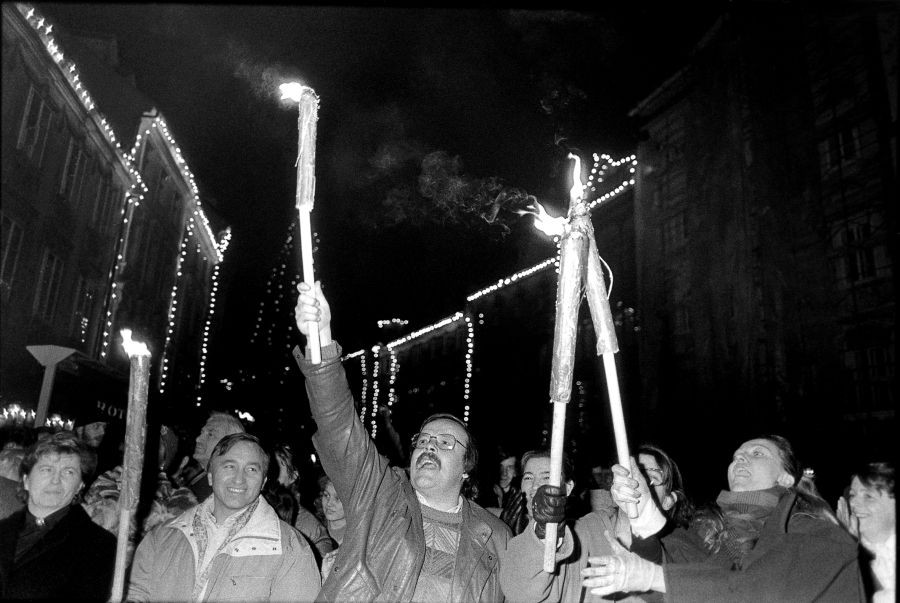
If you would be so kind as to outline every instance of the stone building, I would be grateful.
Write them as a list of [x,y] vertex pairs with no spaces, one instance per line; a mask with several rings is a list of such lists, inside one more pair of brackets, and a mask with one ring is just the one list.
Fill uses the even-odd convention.
[[[115,39],[59,30],[35,8],[26,4],[3,4],[2,203],[2,377],[0,388],[4,403],[15,401],[36,408],[44,369],[28,350],[60,357],[49,410],[81,420],[111,407],[124,409],[127,386],[127,358],[121,348],[119,329],[129,328],[150,347],[153,357],[151,397],[158,396],[172,383],[171,398],[195,397],[200,384],[214,269],[221,260],[225,244],[214,235],[188,165],[161,115],[119,64]],[[121,418],[123,413],[111,408],[109,416]]]
[[[807,11],[785,7],[733,7],[700,41],[687,65],[638,104],[632,112],[642,133],[635,197],[638,306],[641,310],[640,363],[645,423],[654,427],[653,436],[683,454],[687,465],[701,465],[705,452],[682,439],[686,433],[726,450],[741,437],[766,431],[789,434],[809,462],[833,468],[825,479],[843,480],[847,461],[884,454],[895,419],[896,277],[889,233],[896,233],[897,165],[897,10],[860,5],[846,10]],[[821,446],[822,437],[834,437],[842,446]]]

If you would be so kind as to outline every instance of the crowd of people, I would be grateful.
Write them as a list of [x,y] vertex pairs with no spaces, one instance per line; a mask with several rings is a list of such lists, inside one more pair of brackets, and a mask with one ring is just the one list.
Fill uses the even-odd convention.
[[[561,485],[550,484],[551,453],[540,448],[517,455],[504,451],[497,454],[498,483],[472,489],[481,451],[466,422],[451,414],[435,414],[424,420],[406,448],[392,430],[392,450],[383,455],[360,421],[341,361],[341,348],[331,335],[331,310],[319,286],[300,284],[295,319],[302,335],[318,328],[322,362],[315,364],[298,355],[316,431],[312,439],[322,471],[318,476],[301,472],[290,444],[266,445],[231,414],[213,411],[196,437],[192,453],[183,456],[173,426],[160,427],[156,482],[142,499],[143,513],[129,527],[123,593],[112,593],[120,516],[121,458],[102,452],[103,427],[88,423],[72,431],[43,429],[5,433],[0,452],[0,600],[74,599],[148,601],[604,601],[894,601],[896,569],[894,466],[889,462],[866,462],[847,478],[846,494],[832,505],[821,497],[788,440],[772,433],[736,443],[723,490],[713,502],[692,502],[676,461],[662,448],[648,443],[635,448],[631,465],[599,469],[588,499],[577,496],[571,459],[563,458]],[[555,551],[553,572],[544,570],[544,549]],[[546,544],[549,523],[558,524],[556,543]]]

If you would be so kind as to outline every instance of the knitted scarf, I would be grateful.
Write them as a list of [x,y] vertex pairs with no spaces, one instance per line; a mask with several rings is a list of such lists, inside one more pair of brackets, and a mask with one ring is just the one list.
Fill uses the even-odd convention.
[[725,534],[723,547],[733,562],[735,569],[741,569],[746,556],[754,547],[759,537],[763,525],[777,505],[782,495],[786,494],[786,489],[779,485],[768,489],[743,492],[722,491],[716,501],[724,514],[725,522]]

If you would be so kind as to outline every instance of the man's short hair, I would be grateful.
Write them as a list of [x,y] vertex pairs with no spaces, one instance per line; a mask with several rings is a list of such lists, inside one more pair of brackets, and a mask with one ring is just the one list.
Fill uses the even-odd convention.
[[226,426],[227,435],[235,433],[245,433],[246,429],[241,421],[235,416],[225,412],[219,411],[212,411],[209,416],[208,420],[219,421],[223,422]]
[[478,461],[478,451],[476,441],[467,424],[456,416],[449,413],[435,413],[424,420],[421,425],[419,431],[422,431],[427,424],[433,421],[443,419],[449,420],[455,423],[461,427],[467,436],[467,442],[465,443],[464,468],[466,473],[472,474],[477,467]]
[[[544,449],[542,450],[532,450],[523,454],[521,460],[521,473],[524,474],[526,465],[529,460],[533,458],[547,458],[548,460],[551,458],[551,454],[549,450]],[[561,470],[563,484],[564,483],[573,477],[574,470],[572,464],[568,456],[563,451],[562,460],[562,472]]]
[[239,442],[247,442],[255,445],[260,451],[263,458],[261,469],[265,475],[270,463],[270,455],[263,446],[257,436],[244,432],[227,435],[222,438],[213,449],[207,464],[207,472],[210,472],[213,459],[223,455],[226,453]]

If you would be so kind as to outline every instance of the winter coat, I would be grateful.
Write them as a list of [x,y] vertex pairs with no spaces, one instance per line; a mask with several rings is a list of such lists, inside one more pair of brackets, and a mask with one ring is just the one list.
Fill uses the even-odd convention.
[[116,539],[102,528],[93,523],[81,506],[76,504],[70,508],[66,515],[16,562],[15,553],[19,534],[25,523],[27,509],[21,509],[0,522],[0,600],[29,599],[53,599],[60,600],[83,599],[105,601],[109,598],[115,561]]
[[[340,347],[333,343],[322,347],[322,363],[312,366],[295,348],[295,356],[306,378],[306,387],[313,417],[318,429],[313,441],[323,466],[343,504],[347,521],[347,529],[332,569],[318,598],[324,601],[411,601],[424,563],[426,546],[420,504],[404,470],[389,465],[387,459],[380,455],[357,415],[340,358]],[[464,498],[461,507],[462,518],[457,556],[451,586],[451,601],[503,601],[499,580],[500,554],[506,547],[510,534],[508,527],[495,516]]]
[[836,524],[798,509],[796,492],[789,492],[783,496],[762,527],[758,540],[743,562],[743,569],[732,569],[733,561],[724,549],[710,555],[697,534],[679,529],[662,541],[667,559],[676,562],[664,564],[666,591],[665,600],[669,602],[693,601],[754,602],[797,602],[812,601],[863,602],[865,598],[857,556],[857,547],[852,537]]
[[502,554],[501,583],[504,593],[511,601],[535,603],[552,602],[576,603],[581,602],[596,602],[612,600],[633,602],[654,599],[654,595],[624,597],[620,594],[607,598],[594,595],[582,587],[581,570],[588,567],[588,557],[613,554],[612,548],[603,532],[608,532],[614,539],[620,528],[630,532],[629,522],[619,523],[616,509],[605,509],[589,513],[575,522],[574,531],[567,526],[563,530],[562,541],[556,553],[557,571],[551,574],[543,571],[544,541],[538,539],[534,532],[534,520],[530,521],[525,530],[510,541],[507,551]]
[[[308,602],[314,599],[320,587],[319,572],[311,548],[289,525],[281,521],[268,503],[262,497],[247,523],[212,561],[208,584],[203,595],[203,601],[287,601]],[[127,597],[128,601],[191,601],[198,563],[198,549],[192,526],[195,514],[201,511],[202,503],[157,527],[142,540],[135,553]]]

